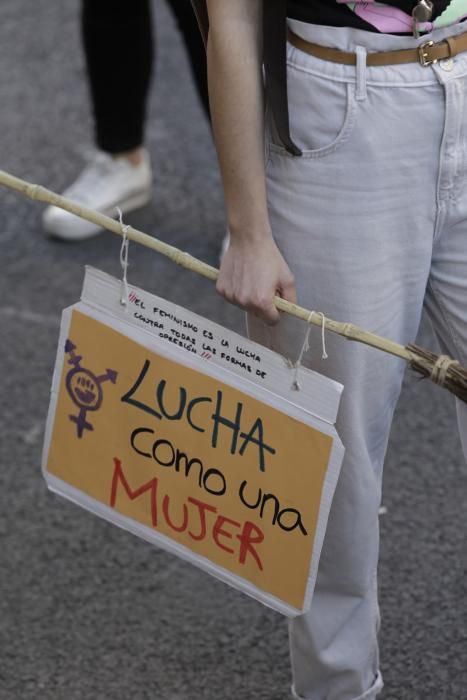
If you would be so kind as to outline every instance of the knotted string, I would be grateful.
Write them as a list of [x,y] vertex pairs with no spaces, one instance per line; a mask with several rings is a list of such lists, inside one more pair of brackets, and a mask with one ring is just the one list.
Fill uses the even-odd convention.
[[460,364],[459,362],[446,355],[440,355],[436,361],[433,367],[430,377],[435,383],[442,386],[445,384],[449,368]]
[[311,320],[314,313],[318,313],[322,319],[321,329],[322,351],[322,359],[328,359],[328,355],[326,351],[325,332],[325,325],[326,319],[325,315],[321,312],[310,311],[307,321],[308,327],[298,358],[294,365],[294,375],[292,385],[292,389],[296,391],[300,391],[300,385],[298,381],[298,374],[302,363],[303,357],[310,347],[309,341],[311,330]]
[[325,329],[326,319],[325,315],[321,312],[317,312],[322,318],[321,330],[322,346],[322,359],[328,359],[328,355],[326,351],[325,334]]
[[121,227],[123,239],[120,251],[120,262],[122,269],[122,286],[120,302],[122,306],[127,306],[129,299],[129,290],[127,278],[128,261],[129,243],[127,236],[129,225],[123,225],[123,218],[121,209],[117,206],[117,210]]

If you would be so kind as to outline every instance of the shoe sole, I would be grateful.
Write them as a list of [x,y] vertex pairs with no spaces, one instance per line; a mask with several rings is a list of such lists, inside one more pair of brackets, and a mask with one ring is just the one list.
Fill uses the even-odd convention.
[[[96,211],[112,218],[115,218],[115,211],[118,206],[124,215],[147,205],[151,201],[152,195],[150,191],[149,192],[139,193],[131,196],[126,199],[104,209]],[[44,223],[43,226],[47,234],[52,238],[67,241],[82,241],[95,236],[102,232],[104,229],[96,224],[93,228],[88,228],[86,232],[79,233],[73,232],[66,232],[66,229],[60,228]]]

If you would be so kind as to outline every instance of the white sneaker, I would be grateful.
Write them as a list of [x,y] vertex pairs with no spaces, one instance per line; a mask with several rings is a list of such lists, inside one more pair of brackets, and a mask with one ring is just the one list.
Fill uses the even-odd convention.
[[[115,158],[99,150],[71,186],[64,191],[62,195],[73,201],[112,217],[116,217],[116,207],[120,208],[123,215],[148,203],[151,197],[152,175],[149,155],[144,149],[141,163],[136,166],[123,157]],[[45,231],[52,236],[65,240],[76,241],[84,240],[98,234],[102,229],[97,225],[54,206],[49,206],[44,211],[42,220]]]

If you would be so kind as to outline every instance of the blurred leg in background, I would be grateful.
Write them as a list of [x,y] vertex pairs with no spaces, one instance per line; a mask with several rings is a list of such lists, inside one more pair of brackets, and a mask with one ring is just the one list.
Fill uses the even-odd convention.
[[[150,158],[144,146],[144,132],[148,92],[151,81],[154,53],[154,46],[150,0],[82,0],[82,34],[95,126],[95,140],[98,150],[72,185],[65,190],[64,195],[77,202],[112,216],[117,205],[125,214],[144,205],[151,199],[152,181]],[[209,119],[205,52],[195,17],[189,0],[168,0],[187,48],[192,72],[201,102]],[[83,240],[101,232],[97,226],[55,207],[48,207],[44,212],[43,225],[46,232],[58,238],[69,240]]]

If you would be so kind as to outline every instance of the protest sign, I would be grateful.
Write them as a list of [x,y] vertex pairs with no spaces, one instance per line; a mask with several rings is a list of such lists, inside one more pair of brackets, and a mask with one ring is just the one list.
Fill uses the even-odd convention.
[[305,369],[300,376],[301,392],[292,391],[292,372],[278,355],[192,313],[131,286],[126,309],[120,305],[120,282],[95,270],[88,269],[81,302],[63,313],[44,449],[43,472],[50,488],[93,512],[186,559],[287,615],[297,615],[309,607],[328,514],[344,450],[333,427],[342,386]]

